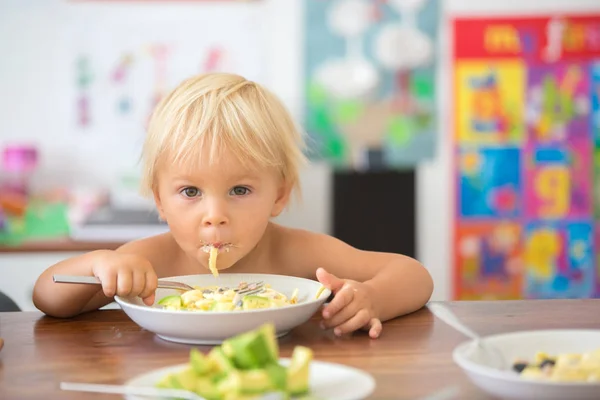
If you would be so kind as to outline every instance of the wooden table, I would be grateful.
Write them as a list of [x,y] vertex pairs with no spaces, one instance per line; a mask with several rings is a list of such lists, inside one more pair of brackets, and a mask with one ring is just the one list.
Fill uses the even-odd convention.
[[[187,362],[190,346],[163,341],[150,332],[141,329],[119,310],[93,312],[76,318],[63,320],[47,317],[35,312],[17,313],[0,313],[0,335],[5,341],[4,349],[0,351],[0,399],[115,399],[119,396],[69,392],[59,390],[60,381],[69,381],[120,384],[137,375],[156,368]],[[366,334],[361,333],[345,338],[335,338],[330,331],[320,330],[316,316],[280,340],[281,356],[289,357],[294,346],[300,344],[311,347],[314,351],[316,360],[335,362],[364,369],[375,377],[377,384],[373,399],[417,399],[430,393],[454,385],[460,388],[460,399],[490,399],[471,384],[451,359],[452,349],[466,338],[436,318],[425,308],[415,313],[385,323],[382,337],[371,341]],[[469,302],[451,302],[447,303],[464,321],[483,334],[488,334],[528,329],[573,328],[600,328],[598,316],[600,300],[531,300],[525,301]],[[200,347],[205,353],[211,347]]]
[[5,245],[0,245],[0,253],[30,253],[53,252],[85,252],[103,249],[115,250],[125,243],[123,242],[114,241],[110,242],[88,242],[76,241],[69,238],[58,238],[54,239],[33,241],[27,241],[18,245],[11,246]]

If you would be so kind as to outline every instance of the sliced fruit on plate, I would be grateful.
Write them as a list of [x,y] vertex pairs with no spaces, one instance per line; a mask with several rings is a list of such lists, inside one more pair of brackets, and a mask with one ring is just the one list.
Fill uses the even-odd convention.
[[196,393],[209,400],[223,400],[236,399],[241,400],[257,398],[264,394],[276,392],[282,394],[284,398],[297,395],[304,395],[310,392],[309,378],[310,374],[310,364],[313,358],[312,349],[296,345],[288,368],[279,363],[279,350],[274,324],[265,324],[256,329],[228,339],[220,346],[216,346],[206,355],[195,348],[190,351],[190,367],[164,377],[156,385],[156,387],[185,389]]

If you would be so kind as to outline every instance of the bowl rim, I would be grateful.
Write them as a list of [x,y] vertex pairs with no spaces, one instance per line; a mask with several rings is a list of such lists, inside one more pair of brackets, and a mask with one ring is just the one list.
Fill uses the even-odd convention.
[[[279,307],[259,309],[249,310],[221,311],[212,311],[208,312],[184,310],[169,310],[151,306],[134,304],[128,300],[128,297],[114,296],[115,301],[123,308],[124,305],[130,308],[151,312],[186,315],[244,315],[258,313],[272,312],[276,310],[287,310],[297,308],[301,308],[319,303],[323,303],[331,294],[331,290],[325,287],[319,298],[312,298],[301,303],[286,305]],[[321,284],[317,281],[299,277],[285,275],[256,273],[228,273],[222,275],[227,275],[231,276],[236,275],[254,275],[259,276],[266,281],[270,277],[284,278],[286,279],[305,282],[310,282],[310,284]],[[193,274],[187,275],[165,277],[159,279],[168,280],[176,280],[189,277],[206,276],[213,276],[210,274]]]
[[[453,361],[461,367],[465,372],[472,373],[490,378],[512,383],[523,384],[531,384],[541,386],[552,386],[564,388],[567,387],[579,388],[584,387],[600,387],[600,381],[596,382],[570,382],[548,381],[525,379],[509,370],[504,371],[499,369],[479,364],[468,359],[463,354],[467,347],[473,346],[476,340],[467,340],[456,346],[452,353]],[[565,328],[563,329],[549,329],[527,330],[514,331],[484,336],[481,339],[527,335],[552,332],[557,333],[596,333],[600,335],[600,329],[573,329]]]

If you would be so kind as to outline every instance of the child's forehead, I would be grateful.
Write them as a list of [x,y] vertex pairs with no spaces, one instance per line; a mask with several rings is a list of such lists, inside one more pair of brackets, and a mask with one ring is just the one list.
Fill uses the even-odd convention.
[[270,172],[271,168],[262,167],[254,163],[242,162],[241,159],[228,152],[223,152],[213,157],[205,157],[199,156],[182,160],[166,159],[162,164],[161,172],[174,178],[192,179],[199,178],[204,179],[214,177],[225,180],[236,179],[257,179],[266,173]]

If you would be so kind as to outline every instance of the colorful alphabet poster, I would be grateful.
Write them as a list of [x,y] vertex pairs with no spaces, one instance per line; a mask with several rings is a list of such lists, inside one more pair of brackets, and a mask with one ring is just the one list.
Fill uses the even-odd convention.
[[592,255],[593,243],[593,226],[592,222],[574,221],[559,221],[553,222],[537,220],[529,223],[525,228],[524,239],[525,244],[524,255],[525,268],[524,272],[525,276],[524,297],[529,298],[553,298],[558,296],[571,298],[586,297],[592,296],[596,288],[597,276]]
[[453,238],[454,266],[454,299],[585,298],[600,296],[600,13],[596,15],[569,15],[514,18],[480,17],[457,18],[453,19],[454,87],[454,141],[455,197]]

